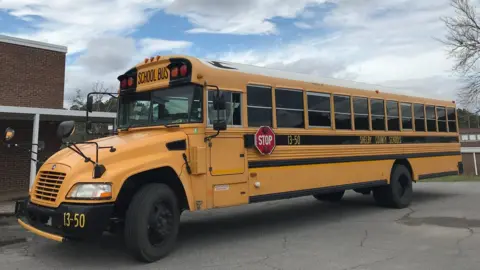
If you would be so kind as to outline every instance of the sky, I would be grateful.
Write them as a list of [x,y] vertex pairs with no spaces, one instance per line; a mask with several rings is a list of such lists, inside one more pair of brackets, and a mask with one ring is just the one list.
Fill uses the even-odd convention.
[[46,42],[68,47],[65,87],[65,107],[70,104],[77,88],[86,94],[97,81],[114,90],[119,86],[116,77],[147,57],[169,54],[184,54],[205,58],[251,64],[266,67],[310,74],[320,77],[327,77],[375,84],[397,93],[450,100],[455,100],[460,83],[452,70],[454,60],[448,57],[446,48],[438,39],[445,38],[446,30],[440,17],[455,14],[447,0],[241,0],[24,0],[0,0],[0,34]]

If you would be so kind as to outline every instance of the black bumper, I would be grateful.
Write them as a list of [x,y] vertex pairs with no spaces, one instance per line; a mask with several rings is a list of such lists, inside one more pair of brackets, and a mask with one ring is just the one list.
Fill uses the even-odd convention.
[[102,204],[62,204],[57,208],[50,208],[34,204],[27,199],[23,201],[16,201],[15,213],[20,222],[26,224],[26,227],[33,232],[43,236],[44,233],[59,236],[65,239],[88,239],[97,237],[103,233],[108,227],[114,208],[114,203]]

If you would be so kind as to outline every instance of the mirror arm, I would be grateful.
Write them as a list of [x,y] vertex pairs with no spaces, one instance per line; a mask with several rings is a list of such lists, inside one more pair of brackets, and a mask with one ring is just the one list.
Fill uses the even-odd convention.
[[204,138],[204,142],[211,141],[211,139],[212,139],[218,136],[220,132],[218,129],[216,134],[215,134]]
[[[73,146],[68,143],[67,142],[66,146],[73,151],[84,158],[85,160],[85,162],[90,162],[95,165],[96,163],[92,161],[89,157],[85,156],[78,148],[74,143]],[[73,148],[74,147],[76,148]]]

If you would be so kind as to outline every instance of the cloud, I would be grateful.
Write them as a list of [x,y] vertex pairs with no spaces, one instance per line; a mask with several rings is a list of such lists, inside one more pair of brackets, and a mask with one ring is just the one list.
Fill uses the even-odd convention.
[[122,0],[80,0],[76,1],[54,0],[45,1],[41,0],[4,0],[0,2],[0,9],[6,10],[10,15],[25,20],[30,21],[33,28],[30,32],[14,33],[4,33],[8,35],[68,46],[70,53],[77,53],[85,50],[90,40],[102,37],[106,35],[113,35],[124,36],[130,34],[138,27],[144,24],[156,11],[160,10],[169,4],[174,0],[134,0],[130,1]]
[[299,28],[302,29],[312,29],[313,27],[313,26],[307,23],[303,22],[294,22],[294,25]]
[[142,38],[139,43],[142,48],[142,55],[146,55],[147,56],[155,54],[162,51],[170,51],[176,49],[184,49],[189,48],[192,44],[191,42],[185,41],[175,41],[159,39],[149,38]]
[[295,40],[278,48],[217,53],[215,57],[226,61],[239,62],[311,74],[321,77],[331,77],[375,84],[389,92],[412,94],[419,96],[447,99],[455,99],[459,83],[451,74],[452,61],[446,56],[446,51],[435,38],[442,38],[445,33],[445,27],[439,18],[453,13],[447,2],[432,0],[419,1],[413,0],[400,0],[382,1],[378,0],[362,1],[332,0],[333,8],[319,16],[309,15],[301,21],[313,28],[310,36]]
[[80,89],[83,95],[92,90],[92,87],[98,83],[102,83],[104,87],[114,91],[118,85],[117,77],[135,65],[147,56],[152,56],[158,53],[173,52],[179,52],[191,46],[191,42],[146,38],[137,41],[129,37],[122,37],[112,36],[93,39],[87,45],[86,52],[78,57],[71,65],[67,66],[66,74],[65,99],[67,108],[75,96],[76,90]]
[[245,0],[241,1],[225,0],[198,0],[194,1],[186,0],[177,0],[164,9],[167,13],[186,17],[195,27],[187,31],[190,33],[208,33],[245,35],[250,34],[272,34],[277,33],[277,26],[270,20],[274,18],[295,18],[304,12],[307,7],[325,2],[325,0],[298,0],[294,1],[288,0]]

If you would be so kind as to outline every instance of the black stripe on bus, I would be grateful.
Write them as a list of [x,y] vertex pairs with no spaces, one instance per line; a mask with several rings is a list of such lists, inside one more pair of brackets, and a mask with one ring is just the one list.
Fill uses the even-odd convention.
[[435,178],[441,177],[450,176],[458,175],[460,173],[457,171],[450,171],[446,172],[436,173],[429,174],[419,175],[419,180],[421,180]]
[[363,156],[335,157],[319,158],[296,159],[282,160],[272,160],[252,161],[248,162],[249,168],[258,168],[273,167],[292,166],[306,165],[325,164],[338,163],[351,162],[372,161],[385,160],[391,160],[411,158],[437,157],[446,156],[456,156],[462,154],[459,152],[435,152],[433,153],[426,153],[404,154],[381,155]]
[[249,203],[255,203],[276,200],[286,199],[307,196],[317,194],[336,192],[346,190],[353,189],[370,188],[384,185],[388,184],[387,180],[379,180],[375,181],[370,181],[368,182],[351,184],[335,186],[331,186],[319,188],[303,190],[295,191],[284,192],[280,193],[251,196],[249,198]]
[[[347,145],[370,144],[417,144],[440,143],[458,143],[459,140],[458,136],[369,136],[371,135],[363,136],[339,135],[276,135],[276,145]],[[254,147],[254,134],[244,134],[245,146],[247,148]]]

